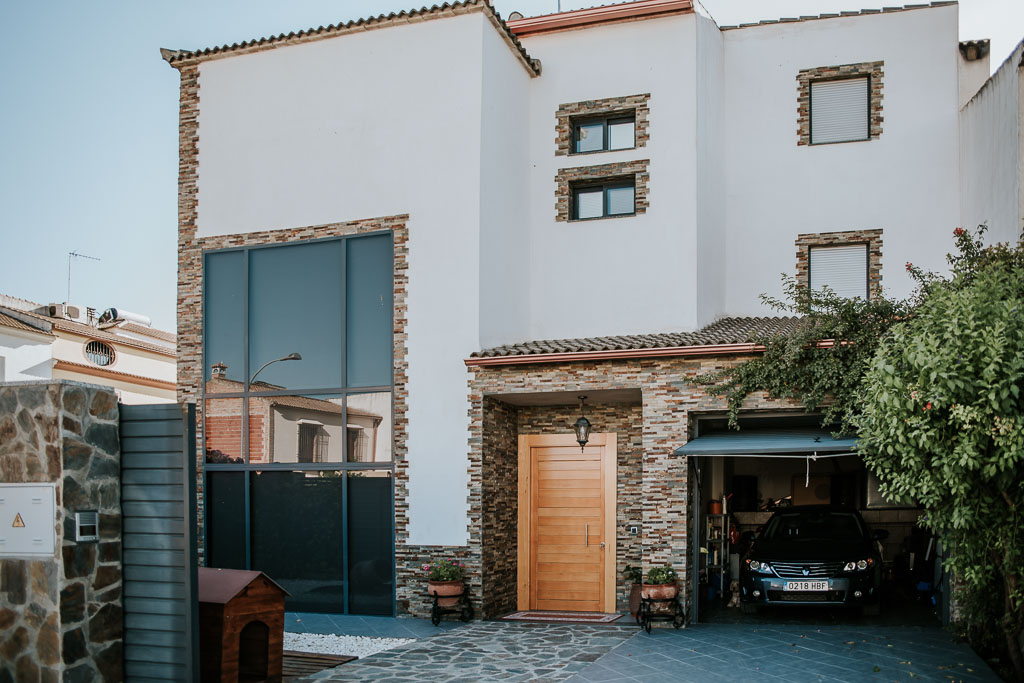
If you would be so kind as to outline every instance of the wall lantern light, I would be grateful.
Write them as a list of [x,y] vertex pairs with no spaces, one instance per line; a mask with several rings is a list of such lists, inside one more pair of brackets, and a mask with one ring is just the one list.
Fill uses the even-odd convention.
[[587,397],[583,395],[578,396],[580,403],[581,416],[576,421],[573,426],[577,441],[580,445],[582,452],[589,439],[591,424],[584,414],[584,402]]

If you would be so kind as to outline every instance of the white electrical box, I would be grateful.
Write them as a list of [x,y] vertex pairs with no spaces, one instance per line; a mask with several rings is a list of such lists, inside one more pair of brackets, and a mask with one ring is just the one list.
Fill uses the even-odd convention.
[[55,548],[55,484],[0,484],[0,557],[21,556],[53,556]]

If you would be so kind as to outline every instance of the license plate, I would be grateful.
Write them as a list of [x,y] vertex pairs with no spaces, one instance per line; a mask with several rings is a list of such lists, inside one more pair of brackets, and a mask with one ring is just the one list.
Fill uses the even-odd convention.
[[784,584],[784,591],[827,591],[829,586],[827,581],[786,581]]

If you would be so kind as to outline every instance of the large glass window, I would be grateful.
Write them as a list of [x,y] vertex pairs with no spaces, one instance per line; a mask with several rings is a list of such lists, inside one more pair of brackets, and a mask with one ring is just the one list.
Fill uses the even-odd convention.
[[290,592],[288,608],[387,615],[394,611],[392,387],[394,266],[392,235],[381,233],[212,252],[204,256],[204,426],[207,565],[262,570]]

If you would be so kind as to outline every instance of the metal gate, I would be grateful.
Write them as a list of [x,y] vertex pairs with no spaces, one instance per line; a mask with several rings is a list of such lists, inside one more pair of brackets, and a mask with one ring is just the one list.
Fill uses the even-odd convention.
[[124,613],[124,663],[126,680],[198,681],[198,612],[196,598],[196,545],[195,406],[191,404],[120,405]]

